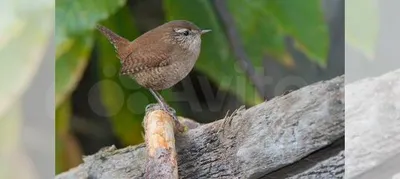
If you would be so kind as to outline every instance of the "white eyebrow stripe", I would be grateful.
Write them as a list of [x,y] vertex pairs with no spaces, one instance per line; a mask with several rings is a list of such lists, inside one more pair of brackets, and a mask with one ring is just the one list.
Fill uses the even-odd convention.
[[175,29],[176,32],[181,33],[189,30],[185,28],[181,28],[179,29]]

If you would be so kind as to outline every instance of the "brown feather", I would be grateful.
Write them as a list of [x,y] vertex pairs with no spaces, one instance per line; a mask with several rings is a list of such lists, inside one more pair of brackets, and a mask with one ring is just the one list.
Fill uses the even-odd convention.
[[144,34],[138,38],[132,43],[130,44],[129,48],[130,54],[124,59],[122,59],[122,63],[121,74],[126,75],[131,75],[146,69],[156,67],[165,66],[169,64],[170,57],[170,53],[173,49],[173,46],[167,45],[163,38],[162,39],[163,34],[159,34],[157,30],[154,30]]
[[97,25],[97,29],[107,38],[114,47],[120,59],[122,58],[126,58],[126,56],[128,56],[130,52],[129,51],[127,48],[129,46],[130,42],[130,41],[120,36],[109,29],[103,26],[99,25]]
[[[129,76],[135,79],[139,85],[155,90],[161,90],[169,88],[184,78],[191,70],[198,57],[200,50],[200,44],[199,33],[201,30],[191,22],[182,20],[178,20],[174,21],[171,21],[155,28],[145,33],[131,42],[108,29],[99,25],[98,28],[114,46],[120,59],[122,64],[120,74]],[[194,36],[190,36],[194,40],[189,41],[182,37],[176,30],[184,28],[190,30],[194,30]]]

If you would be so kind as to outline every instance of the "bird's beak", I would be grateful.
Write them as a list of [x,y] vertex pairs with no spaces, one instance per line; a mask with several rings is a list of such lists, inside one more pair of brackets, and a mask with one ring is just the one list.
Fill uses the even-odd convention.
[[204,34],[211,31],[212,30],[206,29],[205,30],[201,30],[201,34]]

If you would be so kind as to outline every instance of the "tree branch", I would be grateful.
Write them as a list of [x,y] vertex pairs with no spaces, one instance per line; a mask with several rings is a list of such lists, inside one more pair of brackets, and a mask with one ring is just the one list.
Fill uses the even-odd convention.
[[225,26],[225,30],[231,47],[234,54],[242,70],[244,71],[255,87],[259,95],[265,98],[265,89],[263,81],[261,77],[257,75],[255,69],[250,60],[246,52],[245,51],[241,41],[240,36],[236,29],[233,17],[232,17],[227,8],[225,0],[213,0],[214,5],[216,10],[220,17],[223,25]]
[[153,105],[146,108],[146,115],[144,121],[146,149],[148,156],[146,164],[146,169],[145,178],[158,179],[178,179],[178,168],[176,155],[174,132],[174,121],[172,117],[167,113],[163,111],[159,105]]
[[[344,119],[344,77],[341,76],[328,81],[320,82],[300,89],[283,96],[276,97],[266,102],[248,109],[240,108],[231,115],[221,120],[211,123],[202,125],[183,134],[176,134],[176,145],[178,156],[179,178],[301,178],[307,175],[312,175],[317,178],[328,176],[340,178],[344,175],[343,155]],[[147,153],[144,145],[139,145],[117,150],[113,147],[106,148],[93,155],[84,158],[84,163],[75,168],[56,177],[59,179],[68,178],[141,178],[145,175],[145,164]],[[328,171],[326,166],[335,168],[336,173],[332,173],[333,169]]]

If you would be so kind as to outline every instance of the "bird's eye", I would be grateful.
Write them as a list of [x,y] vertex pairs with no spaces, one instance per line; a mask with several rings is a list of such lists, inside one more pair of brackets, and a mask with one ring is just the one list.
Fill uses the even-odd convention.
[[189,35],[189,31],[185,31],[184,30],[183,35],[188,36]]

